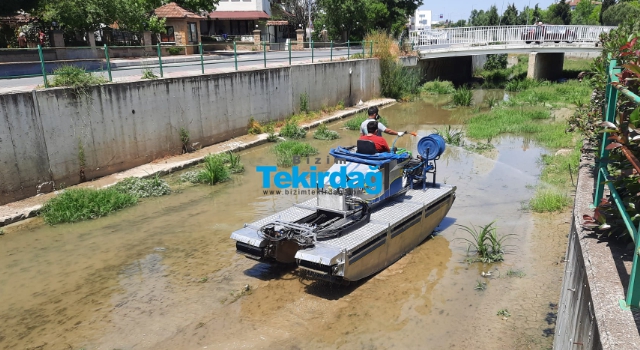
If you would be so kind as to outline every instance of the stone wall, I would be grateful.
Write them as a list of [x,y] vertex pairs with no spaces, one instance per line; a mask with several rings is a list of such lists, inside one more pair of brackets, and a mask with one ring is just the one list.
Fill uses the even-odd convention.
[[179,154],[182,147],[179,134],[182,127],[189,132],[192,143],[206,146],[245,134],[250,117],[261,122],[285,118],[299,111],[300,94],[307,93],[310,109],[315,110],[343,101],[347,106],[379,96],[379,62],[374,59],[351,61],[342,61],[228,73],[109,84],[92,87],[83,92],[77,93],[70,89],[58,88],[4,95],[0,95],[0,196],[0,205],[34,195],[41,184],[53,181],[57,185],[72,185],[80,182],[80,171],[84,166],[84,174],[88,180],[131,168],[165,156]]

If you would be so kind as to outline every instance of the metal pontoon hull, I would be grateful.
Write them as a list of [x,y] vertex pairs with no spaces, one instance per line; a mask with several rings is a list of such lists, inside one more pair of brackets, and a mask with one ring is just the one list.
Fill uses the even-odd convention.
[[294,222],[314,213],[316,209],[317,199],[315,198],[248,225],[232,233],[231,238],[237,241],[238,252],[254,259],[268,261],[273,259],[265,256],[275,256],[275,260],[286,263],[296,262],[300,268],[313,272],[320,278],[335,281],[356,281],[371,275],[389,266],[418,245],[427,238],[446,216],[455,199],[456,186],[438,184],[423,190],[408,190],[405,194],[390,198],[372,211],[370,221],[352,232],[347,233],[340,237],[316,242],[312,248],[298,249],[288,241],[276,244],[276,252],[267,255],[268,241],[258,235],[259,228],[266,223],[276,220]]

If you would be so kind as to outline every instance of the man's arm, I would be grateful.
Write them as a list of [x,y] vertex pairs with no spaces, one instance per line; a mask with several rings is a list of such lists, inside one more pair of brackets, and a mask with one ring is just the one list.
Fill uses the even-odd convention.
[[392,135],[398,135],[398,132],[395,131],[389,128],[387,128],[383,131],[387,134]]

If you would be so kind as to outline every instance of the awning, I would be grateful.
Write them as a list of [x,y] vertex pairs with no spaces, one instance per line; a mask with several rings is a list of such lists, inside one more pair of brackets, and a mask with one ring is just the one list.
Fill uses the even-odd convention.
[[277,21],[273,20],[275,21],[267,21],[266,24],[268,26],[284,26],[289,25],[289,22],[285,20],[281,20]]
[[214,11],[209,14],[210,19],[227,20],[247,20],[268,19],[269,15],[262,11]]

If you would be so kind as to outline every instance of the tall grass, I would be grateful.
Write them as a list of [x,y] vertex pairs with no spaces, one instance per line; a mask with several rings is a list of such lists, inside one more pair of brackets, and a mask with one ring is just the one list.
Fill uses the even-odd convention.
[[274,146],[273,150],[276,155],[277,161],[277,165],[283,167],[289,167],[293,165],[293,157],[296,156],[305,157],[318,154],[318,150],[310,145],[306,143],[294,140],[289,140],[285,141],[279,142]]
[[476,227],[473,225],[470,226],[458,225],[459,226],[470,235],[470,238],[461,238],[469,244],[469,249],[473,249],[479,257],[471,261],[479,261],[485,263],[490,263],[502,261],[504,260],[504,254],[503,243],[514,234],[498,235],[495,221],[485,225]]
[[127,193],[123,193],[114,188],[100,189],[99,190],[93,189],[82,188],[80,189],[70,189],[66,190],[61,194],[47,201],[41,209],[40,214],[46,223],[53,225],[61,223],[69,223],[98,218],[105,216],[112,212],[134,205],[137,201],[137,197]]
[[448,81],[441,81],[437,78],[436,80],[430,81],[423,84],[420,88],[420,92],[427,93],[433,95],[438,95],[451,94],[455,92],[455,88],[452,82]]
[[314,139],[327,140],[332,140],[337,139],[339,138],[339,134],[335,131],[329,130],[325,123],[321,123],[317,128],[313,135]]
[[470,106],[472,101],[473,94],[472,90],[468,88],[467,89],[466,85],[455,90],[453,94],[453,104],[457,106]]
[[305,138],[306,134],[306,130],[300,127],[296,121],[291,117],[281,129],[279,135],[286,138],[297,139]]
[[82,89],[94,85],[105,83],[108,81],[103,77],[94,75],[88,72],[83,68],[69,65],[65,65],[58,68],[53,71],[54,76],[52,80],[49,84],[52,87],[71,87],[77,89]]
[[506,91],[517,92],[525,90],[539,86],[545,84],[544,82],[528,78],[523,80],[515,79],[511,80],[506,83],[505,89]]
[[558,191],[559,190],[545,189],[538,189],[533,197],[528,204],[532,211],[541,213],[544,212],[551,212],[560,211],[565,208],[569,206],[571,203],[570,197],[566,194]]
[[[369,116],[365,113],[360,113],[346,121],[345,123],[345,127],[350,130],[360,130],[361,125],[368,117]],[[387,122],[387,120],[383,117],[381,117],[378,121],[386,126]]]
[[205,156],[203,164],[204,164],[204,168],[198,174],[197,178],[200,183],[208,184],[211,185],[228,180],[230,178],[229,169],[225,166],[223,157],[210,154]]
[[148,179],[144,179],[135,177],[130,177],[123,180],[111,187],[120,193],[132,195],[138,198],[155,197],[171,194],[171,190],[167,182],[160,178],[159,175],[153,177]]
[[435,129],[434,132],[439,135],[442,136],[446,143],[457,146],[461,146],[463,142],[464,132],[460,129],[456,129],[449,125],[443,126],[445,127]]

